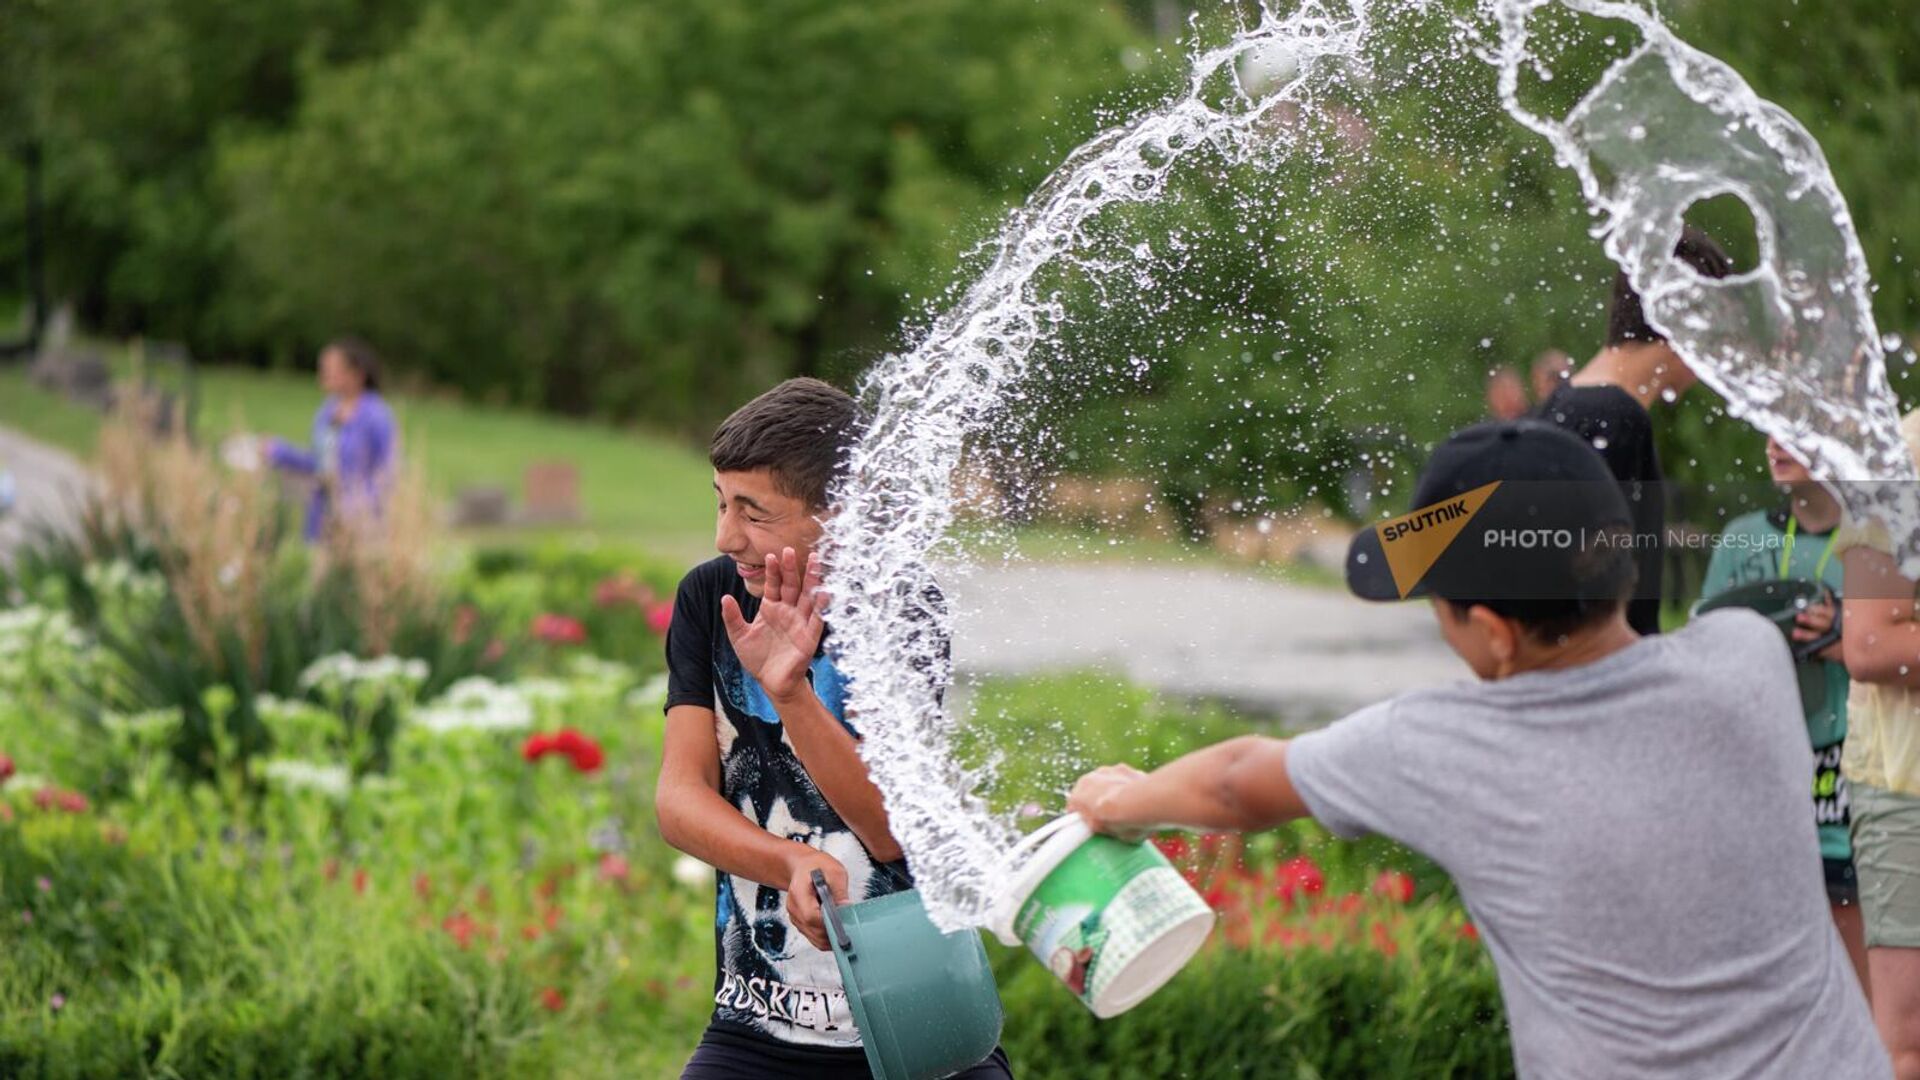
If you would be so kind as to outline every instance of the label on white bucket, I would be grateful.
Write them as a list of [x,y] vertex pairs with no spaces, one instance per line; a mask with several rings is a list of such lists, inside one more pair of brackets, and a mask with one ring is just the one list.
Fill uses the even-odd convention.
[[1054,867],[1021,904],[1012,928],[1020,940],[1099,1017],[1117,1015],[1165,984],[1196,952],[1213,924],[1213,911],[1153,847],[1096,836],[1084,841]]

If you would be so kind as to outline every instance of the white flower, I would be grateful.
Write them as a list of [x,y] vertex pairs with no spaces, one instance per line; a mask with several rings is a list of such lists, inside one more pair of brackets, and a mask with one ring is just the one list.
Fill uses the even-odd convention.
[[263,774],[267,780],[291,790],[309,790],[336,799],[344,799],[351,789],[352,779],[347,769],[341,766],[291,759],[269,761],[264,767]]
[[389,655],[363,660],[342,652],[322,657],[312,662],[301,674],[298,685],[305,691],[321,686],[340,688],[359,684],[392,685],[411,688],[424,683],[431,673],[425,660],[400,658]]
[[630,684],[635,676],[633,669],[627,665],[587,654],[581,654],[571,657],[568,663],[569,674],[575,678],[583,681]]
[[483,676],[470,676],[455,683],[442,695],[416,713],[414,720],[424,730],[436,734],[462,730],[503,731],[524,729],[531,726],[534,719],[532,703],[516,687],[499,684]]
[[712,868],[692,855],[683,854],[675,861],[672,871],[672,876],[676,882],[690,889],[699,889],[712,884]]
[[159,708],[128,715],[108,713],[102,715],[102,724],[111,730],[134,736],[161,736],[169,734],[182,720],[182,711],[178,708]]
[[654,676],[646,683],[628,693],[623,703],[630,709],[656,709],[665,703],[668,689],[668,676],[663,673]]
[[524,678],[512,685],[522,695],[534,704],[549,704],[565,702],[573,697],[574,691],[569,685],[558,680],[546,678]]

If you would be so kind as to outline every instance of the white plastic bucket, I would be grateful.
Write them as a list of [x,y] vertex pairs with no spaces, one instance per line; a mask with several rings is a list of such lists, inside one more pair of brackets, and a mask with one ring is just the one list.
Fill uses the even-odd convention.
[[1093,835],[1079,815],[1066,814],[1031,834],[1010,856],[1011,882],[994,911],[992,930],[1005,945],[1024,945],[1100,1019],[1119,1015],[1161,988],[1196,954],[1214,925],[1215,915],[1203,899],[1155,847]]

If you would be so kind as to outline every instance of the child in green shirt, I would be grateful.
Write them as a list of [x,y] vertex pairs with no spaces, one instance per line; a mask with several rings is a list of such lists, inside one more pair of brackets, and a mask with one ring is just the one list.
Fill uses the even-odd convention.
[[[1815,641],[1833,629],[1844,571],[1834,551],[1835,532],[1841,521],[1841,506],[1779,442],[1768,439],[1767,456],[1771,478],[1788,494],[1787,504],[1775,510],[1748,514],[1729,523],[1714,547],[1702,590],[1703,600],[1740,586],[1773,580],[1816,581],[1831,590],[1834,600],[1812,606],[1799,615],[1795,641]],[[1840,762],[1847,729],[1848,676],[1838,639],[1814,656],[1825,677],[1825,696],[1805,717],[1814,756],[1812,794],[1830,902],[1835,922],[1864,987],[1867,981],[1863,933],[1849,831],[1849,798]]]

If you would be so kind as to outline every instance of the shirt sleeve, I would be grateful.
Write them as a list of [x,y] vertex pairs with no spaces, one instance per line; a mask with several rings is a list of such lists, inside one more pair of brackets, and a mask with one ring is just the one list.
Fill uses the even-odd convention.
[[715,707],[715,695],[711,636],[717,616],[718,599],[699,567],[684,576],[677,590],[672,618],[666,638],[665,649],[668,672],[668,692],[665,708],[693,705],[711,709]]
[[1286,762],[1289,777],[1313,817],[1336,835],[1349,840],[1370,834],[1400,835],[1394,826],[1403,807],[1395,794],[1406,789],[1399,779],[1399,764],[1391,727],[1394,702],[1389,701],[1370,706],[1322,729],[1298,736],[1289,743]]

